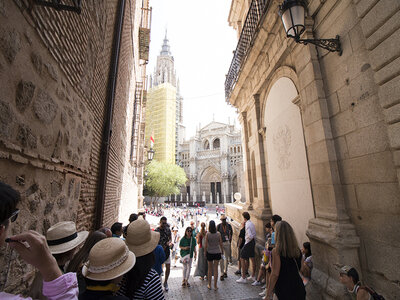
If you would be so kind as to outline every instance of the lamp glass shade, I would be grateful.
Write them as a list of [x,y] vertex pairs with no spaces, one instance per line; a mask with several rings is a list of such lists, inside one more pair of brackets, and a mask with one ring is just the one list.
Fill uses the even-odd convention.
[[154,154],[154,150],[152,149],[150,149],[147,154],[148,154],[148,159],[149,161],[153,160]]
[[305,28],[304,24],[305,16],[305,10],[303,6],[299,4],[287,8],[285,11],[282,12],[282,20],[285,30],[286,33],[288,37],[299,38],[299,37],[303,32]]

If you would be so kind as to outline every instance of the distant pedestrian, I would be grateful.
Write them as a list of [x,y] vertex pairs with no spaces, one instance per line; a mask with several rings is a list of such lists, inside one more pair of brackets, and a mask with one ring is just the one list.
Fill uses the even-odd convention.
[[205,237],[207,232],[206,229],[206,224],[202,221],[200,231],[197,235],[196,238],[198,246],[199,244],[198,251],[198,255],[197,266],[195,271],[194,276],[200,276],[201,280],[204,280],[204,278],[207,274],[208,266],[205,249]]
[[177,227],[173,227],[172,230],[172,241],[173,247],[172,245],[171,262],[175,268],[176,267],[177,255],[178,248],[180,239],[180,236]]
[[209,223],[209,231],[206,235],[205,242],[205,249],[207,258],[208,266],[208,273],[207,277],[208,281],[208,289],[211,289],[211,280],[212,274],[214,277],[214,289],[216,290],[218,289],[217,285],[218,279],[218,265],[221,258],[224,253],[221,235],[216,229],[215,223],[212,219]]
[[301,251],[303,255],[302,261],[302,265],[300,271],[303,281],[304,285],[307,285],[308,283],[311,279],[311,273],[313,266],[312,257],[311,246],[310,242],[304,242]]
[[221,222],[217,227],[217,231],[221,234],[222,241],[224,253],[224,258],[220,260],[220,265],[221,275],[220,280],[223,281],[225,277],[226,278],[227,278],[228,266],[228,262],[232,262],[231,253],[231,246],[232,236],[233,232],[231,224],[228,223],[225,214],[222,214],[220,218]]
[[170,268],[171,262],[170,251],[172,244],[172,236],[171,231],[168,224],[167,223],[167,219],[164,215],[160,220],[159,226],[155,229],[155,231],[160,233],[160,236],[159,245],[161,245],[165,253],[165,259],[164,263],[165,267],[165,273],[164,284],[163,284],[165,291],[169,290],[168,284],[168,280],[170,273]]
[[274,230],[274,231],[271,236],[271,244],[274,248],[275,244],[275,226],[277,222],[282,221],[282,217],[278,215],[273,215],[271,218],[270,223],[272,227]]
[[270,299],[274,292],[279,300],[290,300],[294,299],[299,300],[305,300],[306,294],[304,285],[299,273],[301,266],[301,260],[302,256],[298,244],[296,237],[292,228],[286,221],[280,221],[275,224],[275,247],[272,251],[272,260],[270,280],[265,299]]
[[129,217],[128,221],[128,225],[123,227],[123,237],[126,238],[127,232],[127,228],[131,222],[135,221],[136,219],[137,221],[138,215],[136,213],[132,213]]
[[247,279],[255,281],[255,259],[254,261],[255,255],[255,246],[256,230],[254,224],[250,220],[250,214],[247,212],[243,212],[242,214],[245,225],[245,244],[242,249],[240,255],[242,262],[242,277],[235,282],[242,283],[247,283],[246,278],[246,274],[249,268],[250,261],[252,265],[252,276]]
[[237,275],[241,275],[242,267],[242,261],[240,258],[240,254],[243,247],[245,243],[245,222],[242,222],[241,225],[241,229],[239,233],[237,245],[238,251],[238,270],[234,273]]
[[196,250],[196,241],[192,236],[192,229],[191,227],[187,227],[184,235],[180,241],[179,246],[181,250],[180,252],[181,258],[181,262],[183,265],[183,276],[182,287],[190,287],[190,285],[188,281],[190,276],[192,261],[194,255],[197,255]]

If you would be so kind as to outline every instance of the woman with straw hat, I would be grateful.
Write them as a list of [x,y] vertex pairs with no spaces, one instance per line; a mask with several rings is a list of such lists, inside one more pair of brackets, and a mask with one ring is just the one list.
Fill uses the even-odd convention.
[[123,278],[120,290],[118,291],[118,295],[122,295],[126,296],[130,299],[164,300],[164,296],[159,275],[153,268],[155,261],[154,251],[158,244],[160,238],[160,234],[151,230],[149,223],[141,216],[136,220],[129,224],[127,229],[126,244],[131,251],[136,254],[136,264]]
[[127,247],[123,240],[114,237],[104,239],[95,244],[91,250],[90,250],[88,262],[82,267],[82,273],[85,278],[86,286],[86,291],[79,296],[79,300],[109,299],[122,300],[126,300],[129,298],[122,296],[112,296],[118,289],[118,284],[121,280],[124,274],[131,270],[136,261],[135,255]]

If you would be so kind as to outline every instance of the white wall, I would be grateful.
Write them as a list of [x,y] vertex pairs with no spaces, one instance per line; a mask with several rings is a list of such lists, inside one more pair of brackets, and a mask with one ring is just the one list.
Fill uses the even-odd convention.
[[290,223],[295,231],[299,244],[301,244],[308,239],[305,234],[309,219],[314,218],[314,212],[309,177],[308,164],[306,156],[303,131],[299,107],[291,102],[296,98],[298,94],[293,82],[288,78],[282,76],[273,86],[267,96],[265,115],[266,136],[268,160],[268,170],[270,179],[271,197],[271,202],[273,214],[277,214]]

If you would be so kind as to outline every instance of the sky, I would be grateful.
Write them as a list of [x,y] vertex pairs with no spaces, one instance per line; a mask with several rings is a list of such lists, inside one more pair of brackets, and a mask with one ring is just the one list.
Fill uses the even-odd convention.
[[225,102],[224,89],[225,76],[228,72],[229,68],[237,42],[237,35],[233,28],[228,25],[228,17],[231,0],[204,0],[200,1],[190,0],[149,0],[152,8],[152,16],[150,54],[149,64],[147,70],[148,76],[154,72],[157,57],[160,52],[166,29],[172,55],[174,56],[176,73],[180,81],[180,88],[184,101],[183,121],[186,128],[186,139],[193,137],[200,123],[202,128],[214,120],[220,122],[228,123],[229,118],[232,125],[235,119],[236,127],[240,126],[237,118],[236,109]]

